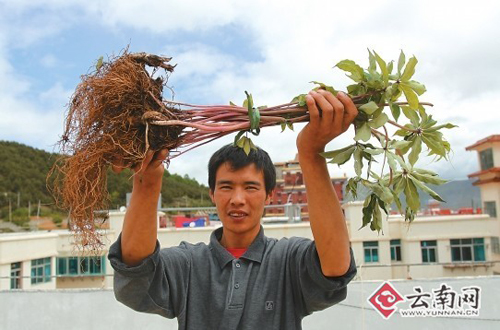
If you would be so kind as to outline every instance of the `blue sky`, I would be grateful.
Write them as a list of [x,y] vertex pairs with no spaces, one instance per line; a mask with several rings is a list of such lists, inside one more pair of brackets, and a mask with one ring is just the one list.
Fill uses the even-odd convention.
[[[366,67],[367,48],[374,49],[386,59],[397,59],[400,49],[419,58],[416,79],[426,84],[428,92],[420,99],[436,104],[431,111],[439,121],[456,123],[460,128],[445,133],[455,152],[450,163],[430,164],[430,159],[422,159],[419,167],[431,167],[448,179],[465,179],[467,174],[477,170],[477,159],[474,153],[464,151],[465,147],[486,136],[499,133],[500,80],[499,39],[500,6],[494,1],[479,0],[473,3],[462,1],[421,1],[412,4],[396,0],[343,2],[331,1],[264,1],[126,1],[0,0],[0,139],[19,142],[52,152],[61,134],[66,105],[82,74],[86,74],[98,57],[116,54],[130,44],[130,51],[143,51],[171,56],[178,66],[169,81],[176,91],[176,99],[193,103],[210,104],[243,101],[245,89],[251,91],[258,104],[281,104],[310,89],[309,80],[321,80],[343,90],[349,82],[340,71],[332,69],[335,63],[346,58],[354,59]],[[183,155],[172,162],[170,170],[183,175],[188,174],[202,182],[206,181],[205,163],[212,152],[233,138],[229,137]],[[279,129],[267,129],[255,142],[269,151],[275,161],[284,161],[295,158],[295,132],[279,133]],[[350,131],[330,144],[329,149],[342,147],[350,142],[354,134]],[[352,164],[348,163],[340,169],[331,166],[331,176],[353,175]]]

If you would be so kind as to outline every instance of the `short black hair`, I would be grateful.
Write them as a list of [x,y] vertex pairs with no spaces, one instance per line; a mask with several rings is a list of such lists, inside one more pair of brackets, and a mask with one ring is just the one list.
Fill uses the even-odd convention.
[[227,162],[233,170],[238,170],[252,164],[254,164],[257,169],[263,172],[266,194],[269,196],[276,185],[276,171],[273,163],[267,152],[260,148],[252,149],[248,155],[244,151],[243,149],[232,144],[227,144],[213,154],[209,161],[208,168],[208,180],[209,186],[212,191],[215,191],[216,172],[221,165]]

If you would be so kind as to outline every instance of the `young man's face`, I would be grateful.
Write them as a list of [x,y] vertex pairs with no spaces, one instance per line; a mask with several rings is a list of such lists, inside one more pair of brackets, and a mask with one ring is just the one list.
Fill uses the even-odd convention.
[[264,206],[270,202],[270,197],[266,193],[263,170],[258,170],[253,163],[238,170],[233,170],[228,163],[224,163],[216,170],[214,191],[210,191],[211,200],[216,204],[218,214],[222,222],[225,234],[243,237],[256,236],[260,229],[260,221],[264,211]]

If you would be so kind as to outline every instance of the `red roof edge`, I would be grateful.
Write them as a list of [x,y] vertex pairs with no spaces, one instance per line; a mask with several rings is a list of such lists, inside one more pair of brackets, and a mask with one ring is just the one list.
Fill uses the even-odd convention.
[[468,151],[473,150],[479,146],[490,142],[500,142],[500,134],[494,134],[496,135],[491,135],[485,138],[478,141],[472,145],[465,148]]
[[469,178],[476,177],[484,174],[491,173],[495,173],[500,172],[500,167],[493,167],[485,170],[479,171],[478,171],[468,175]]

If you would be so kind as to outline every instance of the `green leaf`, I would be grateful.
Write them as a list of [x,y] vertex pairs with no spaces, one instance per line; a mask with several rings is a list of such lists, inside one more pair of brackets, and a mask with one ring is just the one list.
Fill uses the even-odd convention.
[[413,56],[414,57],[410,58],[400,79],[400,80],[404,82],[409,81],[414,74],[415,72],[415,67],[418,62],[417,59]]
[[[355,145],[352,145],[351,147],[340,152],[333,156],[329,162],[329,163],[341,165],[348,161],[351,157],[355,149]],[[327,157],[325,158],[329,158],[331,157]]]
[[[402,109],[404,114],[411,122],[414,126],[418,126],[420,122],[420,120],[416,111],[406,106],[401,106],[401,110]],[[408,133],[409,132],[405,133],[408,134]]]
[[[388,151],[387,150],[386,155],[389,166],[392,170],[394,172],[398,171],[397,170],[397,164],[395,158],[393,156],[395,155],[392,152]],[[388,155],[390,154],[391,156]]]
[[377,205],[375,205],[373,209],[373,217],[372,221],[370,225],[370,229],[373,231],[375,231],[380,232],[382,229],[382,218],[379,206]]
[[356,178],[352,178],[350,179],[349,179],[347,184],[346,187],[346,195],[350,193],[351,193],[355,200],[356,198],[357,200],[357,183],[358,183]]
[[293,123],[291,122],[286,122],[287,127],[291,130],[294,131]]
[[244,130],[239,132],[238,133],[235,137],[233,145],[234,144],[236,146],[242,147],[238,144],[239,142],[241,137],[246,131]]
[[369,66],[368,71],[370,74],[374,74],[376,71],[376,62],[375,57],[374,57],[372,52],[368,49],[369,55]]
[[384,83],[384,86],[387,86],[389,73],[387,69],[387,65],[385,61],[374,51],[375,58],[381,70],[382,75],[382,79]]
[[228,103],[232,106],[236,106],[236,104],[231,101]]
[[442,179],[437,176],[435,176],[427,174],[422,174],[415,171],[412,171],[411,174],[412,176],[422,182],[429,184],[437,185],[441,185],[448,182],[448,180]]
[[410,178],[415,185],[416,187],[429,194],[432,198],[441,202],[445,202],[445,200],[443,200],[441,196],[431,189],[422,183],[417,179],[410,176]]
[[301,94],[293,98],[291,102],[294,103],[294,102],[298,102],[298,106],[300,106],[302,107],[306,105],[306,95],[308,94]]
[[400,213],[404,212],[402,210],[402,206],[401,202],[399,198],[399,195],[397,195],[393,192],[394,199],[394,203],[395,203]]
[[363,164],[361,154],[361,150],[360,148],[356,148],[353,154],[354,162],[354,166],[355,172],[357,176],[361,176],[362,172]]
[[359,107],[359,109],[366,113],[366,114],[371,115],[377,110],[378,110],[379,107],[375,102],[371,101]]
[[438,130],[443,128],[450,129],[457,127],[459,126],[448,123],[446,124],[440,125],[432,127],[429,128],[424,131],[427,132],[434,132]]
[[370,183],[368,185],[378,197],[379,198],[383,201],[388,204],[391,204],[393,201],[393,196],[390,189],[389,188],[384,186],[379,183]]
[[421,152],[422,140],[420,136],[417,136],[413,142],[412,146],[412,150],[408,157],[408,159],[411,165],[413,166],[416,162]]
[[238,140],[237,139],[236,145],[241,148],[243,148],[246,142],[247,138],[247,137],[244,136],[242,137]]
[[391,148],[398,149],[403,149],[409,146],[413,143],[412,141],[400,140],[391,140],[390,145]]
[[400,55],[398,61],[398,75],[400,78],[401,74],[401,71],[403,68],[405,64],[405,55],[403,51],[401,49]]
[[388,152],[386,153],[388,158],[392,158],[393,160],[398,162],[401,167],[406,170],[409,171],[409,169],[407,165],[399,155],[393,154],[392,152]]
[[253,99],[252,94],[249,94],[246,90],[245,93],[247,96],[247,105],[248,113],[250,121],[250,126],[252,130],[256,130],[257,132],[256,136],[260,130],[259,126],[260,122],[260,114],[259,109],[254,107]]
[[247,156],[248,156],[251,150],[251,148],[250,139],[246,138],[243,146],[243,149]]
[[422,135],[422,139],[431,152],[430,154],[435,154],[440,156],[446,158],[446,150],[444,146],[439,142],[441,141],[436,141],[433,136],[429,136],[425,131]]
[[362,210],[363,216],[363,224],[361,228],[365,227],[367,225],[371,222],[373,212],[376,205],[376,202],[375,195],[372,194],[368,196],[367,197],[364,202],[364,206]]
[[401,109],[399,105],[395,104],[391,104],[390,108],[391,110],[392,115],[396,122],[397,122],[401,112]]
[[394,180],[393,189],[395,195],[399,196],[400,194],[404,189],[406,185],[406,179],[401,176]]
[[353,150],[356,146],[357,145],[353,144],[343,148],[332,151],[324,152],[320,153],[321,156],[328,159],[328,158],[332,158],[343,152],[348,150],[352,148]]
[[399,87],[403,92],[407,101],[409,104],[410,108],[417,110],[419,105],[419,102],[417,94],[408,86],[403,83],[399,83]]
[[356,133],[354,139],[357,141],[361,140],[365,142],[366,142],[370,139],[371,135],[371,129],[369,125],[366,122],[364,123],[356,129]]
[[390,61],[388,65],[387,66],[387,70],[390,76],[391,72],[392,74],[393,69],[394,61]]
[[384,112],[377,117],[372,120],[373,121],[368,122],[369,126],[373,128],[378,128],[386,124],[389,119],[387,115]]
[[336,96],[338,92],[331,86],[326,85],[323,83],[316,81],[312,81],[310,82],[319,85],[320,88],[330,92],[331,93]]
[[426,89],[425,85],[413,80],[411,80],[407,82],[401,82],[401,84],[403,84],[409,87],[419,95],[419,96],[423,94],[426,90]]
[[100,56],[97,61],[96,66],[96,71],[99,71],[103,65],[104,61],[103,63],[103,56]]
[[406,180],[406,184],[404,189],[404,193],[406,197],[406,201],[408,206],[409,206],[412,211],[417,212],[420,208],[420,201],[418,192],[415,185],[414,184],[411,180]]
[[413,168],[413,171],[420,174],[424,174],[432,176],[437,176],[438,174],[432,171],[424,169],[417,168]]
[[364,152],[369,154],[372,155],[378,155],[384,152],[384,149],[380,148],[372,149],[367,148],[363,150],[365,151]]
[[335,64],[337,65],[335,66],[344,71],[351,73],[352,74],[348,77],[357,82],[359,82],[363,80],[364,76],[364,72],[362,68],[353,61],[351,60],[347,60],[347,59]]
[[283,132],[286,128],[287,126],[286,121],[284,121],[280,123],[281,127],[281,132]]

